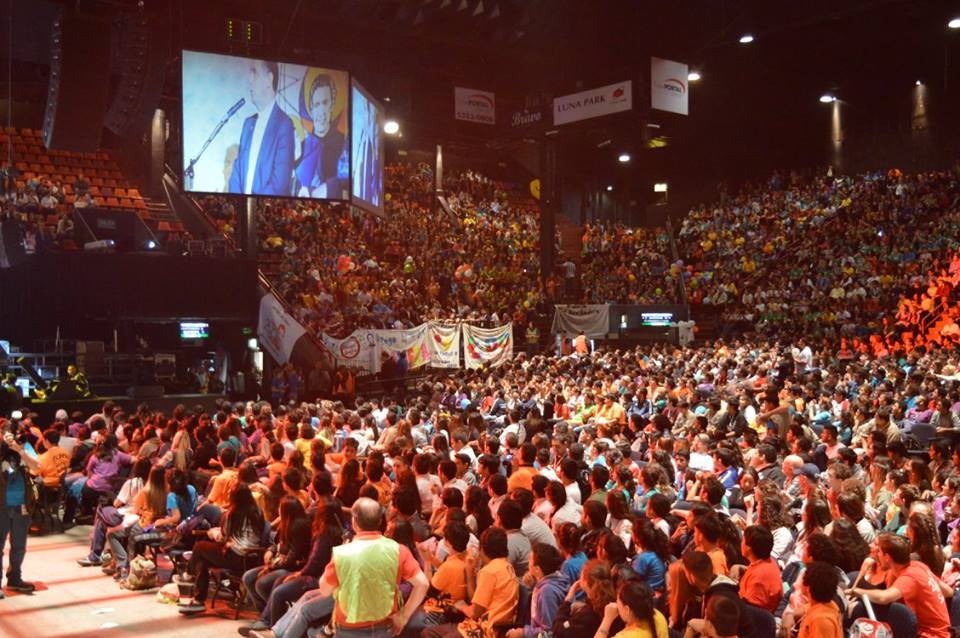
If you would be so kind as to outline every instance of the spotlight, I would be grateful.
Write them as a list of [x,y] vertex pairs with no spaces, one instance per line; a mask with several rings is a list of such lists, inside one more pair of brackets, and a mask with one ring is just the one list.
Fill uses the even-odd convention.
[[607,191],[609,192],[613,191],[613,187],[612,185],[608,185],[606,188]]
[[394,120],[389,120],[385,122],[383,128],[384,132],[389,135],[394,135],[398,133],[400,128],[398,122]]
[[618,157],[618,161],[621,163],[626,163],[630,161],[631,160],[631,156],[627,153],[621,153]]
[[392,99],[388,96],[386,96],[385,98],[384,96],[384,101],[389,103],[391,100]]
[[695,82],[700,80],[702,76],[701,75],[698,71],[694,70],[688,73],[688,81],[691,82]]
[[915,81],[915,86],[919,87],[923,85],[922,81],[918,79],[918,80]]
[[948,28],[956,30],[956,29],[960,29],[960,17],[956,17],[951,19],[948,23]]
[[157,247],[157,243],[153,240],[151,239],[146,242],[146,249],[149,250],[153,250]]
[[659,193],[666,193],[668,190],[668,183],[654,183],[654,192]]
[[739,43],[742,44],[748,44],[753,42],[755,37],[751,34],[743,34],[739,39]]
[[819,101],[822,103],[830,103],[835,102],[837,98],[831,94],[825,94],[820,96]]

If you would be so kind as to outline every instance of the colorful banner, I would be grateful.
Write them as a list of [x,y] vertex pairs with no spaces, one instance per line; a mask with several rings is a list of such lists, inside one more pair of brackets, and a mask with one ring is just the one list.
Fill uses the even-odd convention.
[[679,62],[651,57],[651,104],[652,108],[684,115],[688,115],[688,65]]
[[460,368],[460,362],[461,324],[446,324],[439,322],[430,322],[428,330],[426,343],[428,348],[431,367],[440,368]]
[[624,81],[613,84],[555,98],[553,108],[553,122],[555,126],[629,110],[632,110],[632,81]]
[[380,350],[395,356],[400,353],[404,353],[407,360],[407,369],[411,370],[426,365],[429,361],[429,352],[426,345],[429,324],[425,323],[412,329],[396,330],[374,330]]
[[557,304],[555,308],[552,329],[553,334],[562,334],[568,337],[577,337],[581,331],[588,337],[605,337],[609,332],[609,318],[610,306],[605,304],[575,305],[565,305]]
[[465,344],[465,368],[470,369],[476,369],[482,367],[498,367],[513,357],[513,343],[512,322],[505,325],[491,329],[485,329],[463,324],[463,337]]
[[288,362],[296,342],[305,332],[305,328],[286,312],[279,300],[271,294],[267,294],[261,297],[258,326],[258,337],[261,345],[277,363],[284,364]]

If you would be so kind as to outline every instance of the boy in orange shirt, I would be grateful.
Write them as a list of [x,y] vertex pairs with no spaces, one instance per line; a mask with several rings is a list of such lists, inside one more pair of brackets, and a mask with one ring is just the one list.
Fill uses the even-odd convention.
[[739,590],[741,598],[748,603],[775,613],[783,595],[783,584],[779,565],[770,557],[773,545],[773,535],[768,529],[758,526],[750,526],[745,529],[741,545],[741,552],[750,562],[739,581]]
[[840,611],[833,599],[837,591],[839,576],[834,566],[822,561],[815,561],[805,568],[802,578],[802,592],[811,602],[801,622],[798,638],[844,638]]

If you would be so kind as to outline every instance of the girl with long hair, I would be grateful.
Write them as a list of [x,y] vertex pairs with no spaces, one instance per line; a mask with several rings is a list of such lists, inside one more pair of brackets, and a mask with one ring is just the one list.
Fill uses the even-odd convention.
[[623,541],[625,546],[629,549],[632,542],[632,534],[634,526],[633,517],[631,513],[626,499],[620,491],[612,491],[607,493],[605,500],[606,507],[608,512],[606,523],[607,527]]
[[469,486],[465,495],[464,509],[467,514],[467,524],[473,534],[478,537],[488,528],[493,524],[493,517],[489,508],[489,498],[487,492],[478,485]]
[[864,560],[870,553],[870,548],[855,525],[845,518],[839,518],[833,522],[830,535],[837,547],[840,560],[839,567],[846,573],[854,572],[859,570]]
[[936,576],[940,577],[943,573],[946,561],[944,553],[939,541],[939,537],[935,523],[929,515],[915,510],[909,516],[907,522],[906,535],[910,541],[911,553],[916,554],[918,559],[927,565]]
[[759,524],[769,530],[773,534],[774,543],[771,553],[771,558],[778,562],[785,558],[794,542],[793,531],[792,533],[793,522],[784,510],[782,501],[779,496],[763,496],[758,502],[757,520]]
[[257,547],[263,542],[266,524],[262,513],[248,486],[239,482],[230,494],[230,505],[225,513],[221,527],[208,530],[208,539],[199,540],[195,543],[191,560],[191,571],[194,577],[194,597],[187,605],[180,607],[179,612],[184,615],[191,615],[203,612],[209,587],[209,570],[214,567],[226,568],[235,571],[241,570],[246,564],[244,557],[251,550]]
[[134,501],[132,512],[138,514],[139,518],[127,528],[119,527],[107,530],[107,537],[114,559],[114,565],[103,568],[105,573],[117,575],[118,579],[124,578],[128,569],[129,555],[134,553],[137,537],[152,525],[166,513],[167,497],[167,487],[163,467],[155,466],[151,470],[144,488],[139,491]]
[[263,611],[271,592],[276,583],[303,567],[308,557],[311,541],[310,528],[311,522],[299,500],[290,496],[284,496],[280,504],[280,520],[275,543],[264,556],[264,566],[251,568],[243,576],[243,581],[250,600],[258,611]]
[[117,437],[113,434],[107,434],[102,438],[86,462],[84,473],[86,481],[80,490],[79,497],[74,497],[72,491],[68,492],[63,519],[63,524],[66,529],[73,525],[78,506],[82,512],[92,513],[101,497],[110,498],[115,493],[114,481],[117,477],[122,466],[130,465],[133,461],[133,457],[119,450]]
[[[602,561],[594,559],[584,565],[579,577],[572,585],[556,614],[552,630],[553,638],[581,638],[593,636],[600,626],[606,607],[617,600],[611,573],[608,565]],[[613,621],[608,631],[619,631],[625,626],[619,618]],[[573,608],[574,600],[581,591],[586,597],[586,603]]]
[[671,559],[671,555],[668,537],[647,518],[638,519],[633,529],[633,540],[637,553],[632,562],[632,569],[656,592],[661,592],[665,589],[667,566]]
[[342,504],[345,509],[349,509],[358,498],[360,489],[365,482],[359,462],[355,459],[350,459],[344,463],[338,476],[337,483],[337,487],[334,495]]
[[605,609],[603,620],[595,634],[595,638],[605,638],[609,633],[615,620],[619,617],[625,623],[625,628],[613,635],[613,638],[626,638],[640,636],[652,636],[656,638],[668,638],[668,627],[666,619],[660,611],[655,608],[653,592],[647,584],[639,581],[629,581],[622,584],[618,589],[616,605],[609,604]]

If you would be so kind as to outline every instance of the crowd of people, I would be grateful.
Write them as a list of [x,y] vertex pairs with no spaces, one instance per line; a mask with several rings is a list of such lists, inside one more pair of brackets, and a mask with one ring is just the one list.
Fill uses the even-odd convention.
[[581,288],[584,292],[583,302],[590,303],[659,304],[668,303],[672,304],[680,302],[680,275],[670,258],[670,238],[665,228],[631,228],[619,223],[615,224],[594,223],[585,225],[582,241]]
[[[382,217],[338,204],[305,200],[263,203],[258,220],[261,255],[278,291],[293,307],[298,319],[316,333],[342,337],[356,328],[409,328],[431,319],[468,321],[481,325],[499,325],[514,320],[519,335],[547,300],[561,293],[552,278],[541,284],[537,251],[539,226],[537,210],[504,186],[472,172],[452,175],[447,181],[446,207],[442,207],[434,195],[432,170],[427,165],[397,164],[385,167],[386,213]],[[226,200],[210,198],[202,203],[223,229],[233,228],[233,209]]]
[[66,194],[63,182],[52,180],[44,176],[36,176],[29,179],[19,179],[6,168],[0,171],[0,223],[5,224],[6,232],[15,232],[23,247],[25,254],[30,255],[63,246],[65,240],[74,240],[74,225],[72,209],[97,205],[89,191],[89,184],[73,184],[77,197],[71,207],[66,204]]
[[686,261],[685,278],[691,302],[722,306],[725,322],[742,322],[765,336],[806,335],[818,339],[866,341],[876,334],[886,349],[901,342],[895,309],[903,298],[919,300],[932,277],[948,267],[960,246],[960,169],[907,175],[895,170],[843,177],[829,171],[805,176],[795,173],[784,179],[778,173],[765,183],[747,185],[739,195],[690,211],[678,234],[679,249]]
[[[150,543],[193,546],[180,583],[194,593],[179,609],[185,616],[204,612],[213,567],[240,572],[258,621],[239,629],[245,635],[296,638],[331,617],[338,635],[481,636],[658,636],[676,635],[735,636],[843,636],[869,599],[877,616],[894,625],[907,614],[922,636],[946,638],[957,621],[960,542],[960,355],[934,345],[904,356],[842,358],[835,349],[799,341],[791,343],[731,342],[679,349],[662,344],[563,357],[522,355],[495,370],[441,373],[407,398],[358,398],[356,403],[222,404],[214,414],[180,407],[167,416],[143,406],[129,415],[109,403],[93,416],[59,414],[51,425],[27,413],[6,438],[12,471],[3,473],[7,508],[31,502],[31,471],[42,489],[67,486],[65,523],[92,522],[90,553],[79,560],[129,583],[136,562]],[[11,552],[8,581],[21,588],[22,547]],[[251,563],[251,552],[267,543],[269,552]]]

